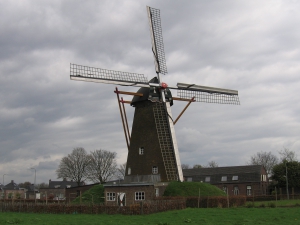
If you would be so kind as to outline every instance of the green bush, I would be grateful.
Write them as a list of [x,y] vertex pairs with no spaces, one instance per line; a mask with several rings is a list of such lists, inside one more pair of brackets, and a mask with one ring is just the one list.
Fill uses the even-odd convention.
[[268,203],[268,207],[273,208],[277,207],[275,206],[277,205],[273,202],[269,202],[271,203]]
[[[83,193],[81,197],[81,203],[90,203],[97,204],[104,203],[104,189],[103,185],[102,185],[98,184],[100,185],[95,185],[88,190]],[[78,197],[71,202],[73,203],[80,203],[80,197]]]
[[253,208],[255,206],[253,202],[248,202],[246,205],[247,208]]

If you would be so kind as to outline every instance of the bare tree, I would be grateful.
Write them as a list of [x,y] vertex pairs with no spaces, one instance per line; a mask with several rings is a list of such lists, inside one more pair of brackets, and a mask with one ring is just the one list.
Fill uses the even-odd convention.
[[117,176],[118,178],[122,178],[122,180],[125,176],[126,168],[126,162],[124,163],[119,165],[117,169]]
[[270,176],[272,172],[272,168],[278,163],[278,158],[270,152],[264,152],[260,151],[262,152],[257,152],[256,154],[251,157],[249,164],[252,165],[263,165],[266,170],[267,174]]
[[199,164],[195,164],[193,167],[193,169],[195,169],[204,168]]
[[88,170],[89,176],[88,174],[88,179],[94,182],[98,182],[102,183],[107,181],[114,176],[117,170],[116,158],[116,154],[115,152],[111,152],[104,150],[96,150],[92,152],[91,152],[90,156],[91,160],[89,166],[88,165]]
[[88,177],[87,168],[90,163],[90,157],[87,153],[85,149],[81,147],[78,147],[73,149],[72,153],[67,156],[62,158],[60,163],[58,169],[56,170],[57,178],[67,178],[76,182],[77,182],[78,186],[80,186],[82,182],[86,180]]
[[48,188],[49,186],[49,184],[43,182],[35,185],[37,189],[44,188]]
[[210,163],[209,161],[207,167],[210,168],[214,168],[218,167],[218,163],[214,161],[210,161]]
[[280,159],[282,162],[286,161],[288,162],[297,161],[296,157],[296,153],[295,152],[288,149],[284,147],[283,149],[279,151],[280,157],[281,155]]
[[181,164],[182,169],[189,169],[191,167],[187,164]]

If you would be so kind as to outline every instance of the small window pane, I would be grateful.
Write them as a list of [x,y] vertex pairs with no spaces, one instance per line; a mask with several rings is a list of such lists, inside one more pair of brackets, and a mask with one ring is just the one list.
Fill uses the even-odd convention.
[[208,176],[209,177],[205,177],[205,182],[210,182],[210,177]]
[[106,197],[107,201],[115,201],[115,193],[107,193],[107,197],[106,195],[107,199]]
[[139,201],[140,200],[145,200],[145,192],[135,192],[135,200]]

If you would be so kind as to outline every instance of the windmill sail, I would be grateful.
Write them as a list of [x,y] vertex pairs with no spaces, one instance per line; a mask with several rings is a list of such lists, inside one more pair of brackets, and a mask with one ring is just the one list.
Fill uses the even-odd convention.
[[158,73],[167,74],[167,69],[165,57],[163,40],[160,16],[160,10],[152,8],[148,6],[147,7],[148,17],[149,21],[150,31],[152,43],[152,49],[154,56],[155,65],[157,74]]
[[194,97],[197,102],[215,103],[222,104],[232,104],[239,105],[240,103],[238,95],[238,91],[236,90],[225,89],[198,85],[192,84],[177,83],[177,88],[172,87],[170,88],[177,89],[177,96],[181,98],[183,98],[190,99]]
[[115,84],[125,86],[149,87],[150,87],[147,78],[142,74],[140,74],[125,72],[110,70],[79,65],[74,64],[70,64],[70,79],[73,80],[92,82],[111,84]]

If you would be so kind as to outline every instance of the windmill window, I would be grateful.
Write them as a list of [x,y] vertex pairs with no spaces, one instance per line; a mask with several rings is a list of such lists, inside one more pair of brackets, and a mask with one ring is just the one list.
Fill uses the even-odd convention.
[[129,166],[128,171],[128,175],[131,175],[131,168]]
[[210,182],[210,176],[206,176],[208,177],[205,177],[205,182]]
[[153,166],[152,169],[152,173],[154,174],[158,174],[158,167],[157,166]]
[[221,181],[227,181],[227,176],[222,176],[221,179]]
[[109,201],[114,201],[117,199],[115,198],[116,196],[114,192],[107,192],[106,195],[106,200]]
[[145,192],[135,192],[135,199],[136,201],[145,200]]
[[139,150],[139,155],[144,155],[144,147],[140,147]]
[[238,176],[233,176],[232,179],[233,181],[237,181],[238,180]]

